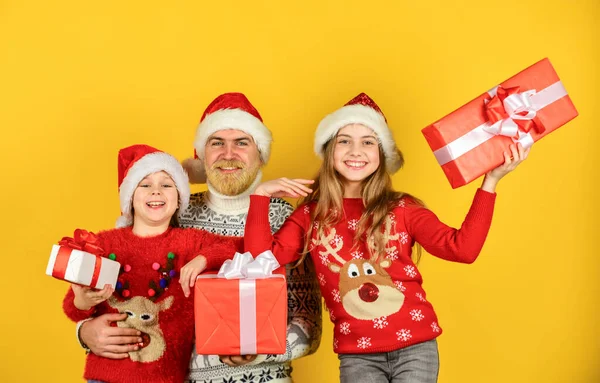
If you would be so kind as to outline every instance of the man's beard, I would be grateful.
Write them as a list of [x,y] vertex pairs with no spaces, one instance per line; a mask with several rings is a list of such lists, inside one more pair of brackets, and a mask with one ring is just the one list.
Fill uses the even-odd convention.
[[[207,177],[208,181],[215,190],[220,193],[229,196],[234,196],[240,194],[249,188],[251,184],[255,181],[257,175],[260,168],[260,163],[247,167],[245,163],[238,161],[221,160],[214,163],[210,169],[207,169]],[[229,174],[220,172],[219,168],[236,168],[241,169],[233,173]]]

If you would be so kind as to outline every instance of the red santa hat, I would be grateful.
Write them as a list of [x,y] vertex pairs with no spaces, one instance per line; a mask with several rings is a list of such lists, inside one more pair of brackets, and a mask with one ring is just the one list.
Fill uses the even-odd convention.
[[117,221],[116,227],[125,227],[133,224],[132,207],[132,202],[134,193],[139,183],[148,175],[156,172],[163,171],[169,174],[175,183],[179,196],[179,212],[181,213],[185,211],[189,203],[190,189],[187,175],[178,160],[170,155],[152,147],[145,145],[134,145],[120,150],[118,156],[118,182],[119,188],[120,206],[122,214]]
[[335,137],[338,131],[345,126],[352,124],[361,124],[373,130],[377,136],[385,155],[386,167],[389,173],[393,174],[401,167],[402,161],[391,131],[387,125],[387,121],[383,113],[376,103],[365,93],[361,93],[341,108],[326,116],[319,124],[315,136],[314,149],[316,154],[323,158],[324,145],[331,139]]
[[262,162],[266,164],[269,158],[272,139],[271,131],[265,126],[258,111],[242,93],[224,93],[211,102],[204,112],[197,130],[194,145],[194,158],[186,159],[183,163],[192,183],[203,183],[207,180],[203,162],[205,146],[208,138],[216,132],[222,130],[233,129],[242,131],[252,136],[258,148]]

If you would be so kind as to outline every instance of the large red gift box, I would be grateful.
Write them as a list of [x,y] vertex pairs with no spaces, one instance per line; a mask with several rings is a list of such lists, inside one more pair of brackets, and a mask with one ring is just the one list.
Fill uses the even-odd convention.
[[453,188],[465,185],[500,165],[504,162],[503,152],[509,152],[509,145],[518,141],[526,148],[543,137],[575,118],[578,114],[560,79],[547,57],[524,70],[446,116],[423,129],[422,132]]
[[287,286],[283,268],[279,268],[272,275],[258,279],[251,278],[235,279],[227,279],[216,274],[201,274],[195,282],[194,296],[196,352],[202,355],[243,355],[266,354],[283,354],[286,350],[287,320]]

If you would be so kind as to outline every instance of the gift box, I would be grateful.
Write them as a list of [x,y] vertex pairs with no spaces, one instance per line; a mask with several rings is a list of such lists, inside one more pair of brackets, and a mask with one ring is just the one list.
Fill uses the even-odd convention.
[[98,245],[98,238],[92,233],[79,229],[75,231],[74,238],[65,237],[57,245],[53,245],[46,271],[46,274],[62,280],[99,289],[103,288],[105,284],[109,284],[115,288],[120,268],[120,263],[102,256],[104,252]]
[[194,303],[196,350],[198,354],[211,355],[243,355],[266,354],[284,354],[286,349],[287,315],[287,289],[284,271],[279,265],[271,252],[265,252],[253,259],[249,253],[236,254],[232,260],[225,262],[217,274],[202,274],[196,279]]
[[574,118],[578,114],[560,79],[547,58],[531,66],[446,116],[423,129],[422,132],[453,188],[465,185],[500,165],[504,162],[503,153],[509,151],[508,146],[518,141],[526,148]]

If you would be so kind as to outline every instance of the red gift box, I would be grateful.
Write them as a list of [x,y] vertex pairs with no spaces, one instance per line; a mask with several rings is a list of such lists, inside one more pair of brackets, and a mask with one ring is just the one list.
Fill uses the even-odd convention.
[[259,279],[248,278],[240,279],[227,279],[220,274],[204,274],[199,276],[195,284],[195,295],[194,299],[196,350],[200,355],[243,355],[266,354],[283,354],[286,350],[287,320],[287,287],[283,268],[270,275]]
[[422,132],[453,188],[465,185],[505,162],[502,154],[507,151],[510,144],[521,142],[525,148],[576,117],[578,113],[550,61],[546,58],[531,66],[446,116],[423,129]]

